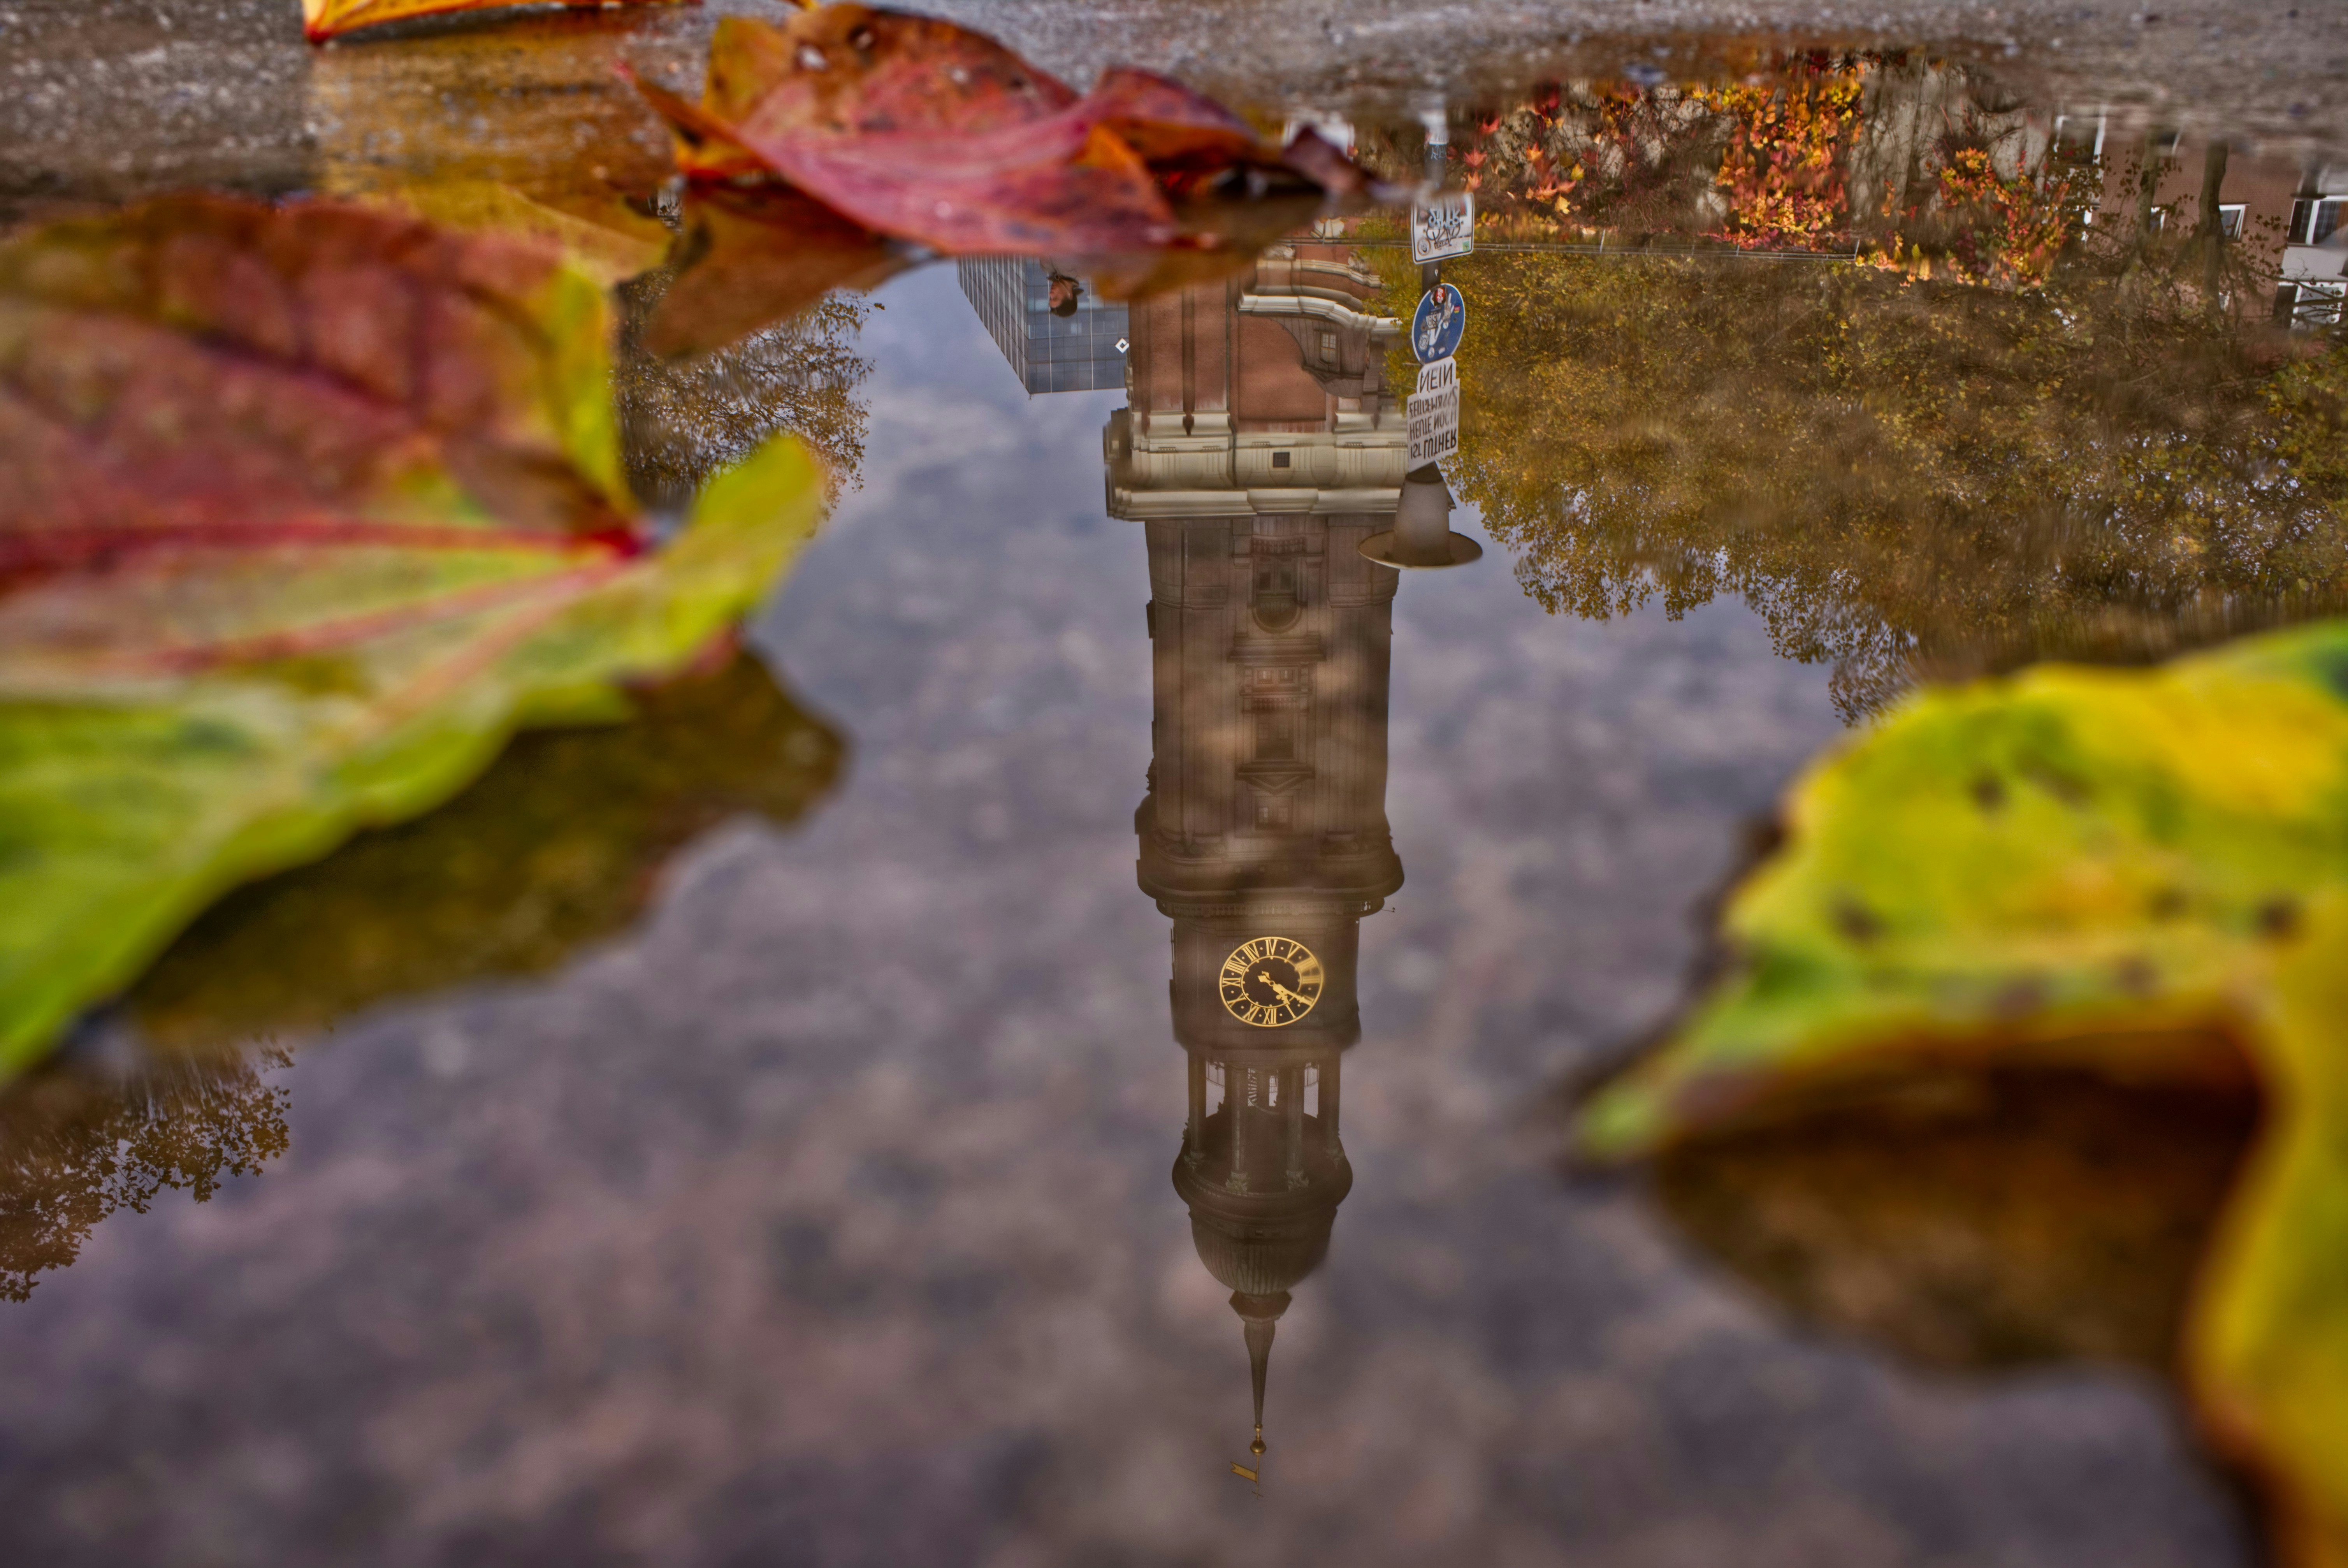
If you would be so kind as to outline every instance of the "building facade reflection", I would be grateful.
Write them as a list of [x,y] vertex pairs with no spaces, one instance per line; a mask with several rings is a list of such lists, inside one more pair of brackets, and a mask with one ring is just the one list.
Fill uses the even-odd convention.
[[1133,305],[1127,407],[1105,429],[1110,514],[1143,524],[1149,566],[1154,702],[1148,790],[1136,815],[1138,883],[1172,922],[1171,1024],[1187,1059],[1187,1116],[1172,1182],[1189,1210],[1199,1259],[1231,1294],[1251,1361],[1259,1454],[1268,1353],[1292,1290],[1321,1264],[1353,1176],[1339,1132],[1344,1053],[1358,1039],[1357,928],[1403,882],[1385,813],[1390,617],[1399,573],[1362,555],[1362,541],[1390,526],[1404,478],[1406,429],[1385,386],[1385,356],[1401,324],[1369,312],[1377,284],[1351,246],[1328,238],[1274,247],[1248,275]]

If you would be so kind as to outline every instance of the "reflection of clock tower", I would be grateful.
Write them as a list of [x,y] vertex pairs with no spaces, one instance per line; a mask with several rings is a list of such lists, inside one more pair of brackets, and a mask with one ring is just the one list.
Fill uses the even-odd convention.
[[1405,429],[1385,396],[1384,355],[1399,325],[1364,311],[1377,285],[1343,242],[1310,241],[1275,248],[1241,282],[1197,287],[1132,307],[1128,401],[1106,429],[1111,515],[1146,524],[1155,702],[1149,792],[1137,813],[1139,884],[1173,921],[1170,1000],[1175,1036],[1188,1056],[1188,1119],[1172,1180],[1190,1212],[1195,1246],[1242,1321],[1253,1374],[1258,1446],[1268,1348],[1292,1288],[1320,1264],[1352,1176],[1339,1137],[1341,1056],[1360,1036],[1355,994],[1357,924],[1403,882],[1384,812],[1390,620],[1398,573],[1361,555],[1361,541],[1390,526],[1403,480]]

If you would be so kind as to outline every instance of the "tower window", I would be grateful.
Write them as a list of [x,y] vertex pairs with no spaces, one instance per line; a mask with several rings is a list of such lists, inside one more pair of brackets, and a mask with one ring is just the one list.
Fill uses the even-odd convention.
[[1287,708],[1257,713],[1255,757],[1260,760],[1285,761],[1294,759],[1294,713]]
[[1278,554],[1263,552],[1259,542],[1251,573],[1253,586],[1251,610],[1256,622],[1266,631],[1280,632],[1294,622],[1301,609],[1297,569],[1301,558],[1293,554]]
[[1278,469],[1292,467],[1292,454],[1284,449],[1272,453],[1272,466]]

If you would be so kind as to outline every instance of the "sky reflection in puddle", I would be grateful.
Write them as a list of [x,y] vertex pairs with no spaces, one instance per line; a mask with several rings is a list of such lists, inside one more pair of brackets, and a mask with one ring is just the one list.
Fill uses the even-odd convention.
[[[841,459],[839,511],[731,667],[634,730],[536,737],[454,807],[230,900],[12,1104],[11,1271],[51,1270],[0,1325],[17,1377],[5,1535],[49,1561],[193,1561],[219,1542],[291,1557],[366,1532],[355,1560],[1267,1561],[1908,1561],[2240,1563],[2250,1537],[2150,1376],[2053,1357],[2141,1357],[2142,1325],[2103,1330],[2058,1289],[1953,1310],[1997,1265],[1853,1282],[1854,1245],[1804,1208],[1836,1175],[1735,1166],[1666,1178],[1684,1233],[1784,1305],[1941,1366],[2027,1365],[2027,1376],[1958,1381],[1791,1328],[1623,1189],[1559,1182],[1545,1096],[1669,1012],[1697,944],[1687,920],[1793,769],[1908,685],[2057,656],[2137,661],[2340,607],[2336,382],[2319,379],[2342,166],[2243,151],[2204,196],[2209,144],[2115,117],[1971,111],[1947,78],[1917,71],[1829,222],[1743,249],[1859,251],[1858,262],[1734,253],[1720,193],[1653,134],[1602,178],[1608,117],[1687,112],[1635,93],[1463,108],[1446,125],[1454,160],[1519,227],[1447,273],[1470,302],[1456,528],[1484,542],[1479,565],[1400,575],[1363,557],[1403,480],[1393,322],[1418,279],[1375,224],[1292,241],[1232,279],[1056,315],[1042,263],[936,264],[687,375],[639,364],[631,452],[639,486],[674,503],[728,443],[804,424]],[[1931,191],[1977,130],[1998,246],[1875,221],[1878,177]],[[2046,287],[2016,290],[2036,202],[2094,202],[2106,226]],[[375,152],[346,105],[295,182],[356,194]],[[1362,117],[1364,154],[1409,172],[1426,129]],[[2175,1236],[2143,1241],[2137,1301],[2176,1293]],[[2085,1125],[2167,1111],[2063,1104],[2034,1159]],[[353,48],[313,67],[314,106],[381,59]],[[2178,1190],[2223,1171],[2240,1129],[2221,1115]],[[149,1189],[259,1167],[191,1204]],[[1251,1359],[1264,1386],[1267,1455],[1251,1456]],[[262,1037],[285,1057],[186,1056]],[[2205,209],[2240,240],[2196,250]]]

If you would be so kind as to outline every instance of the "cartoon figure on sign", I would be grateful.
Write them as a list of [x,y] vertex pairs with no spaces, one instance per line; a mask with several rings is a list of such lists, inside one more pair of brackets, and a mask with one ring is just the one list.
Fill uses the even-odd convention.
[[1464,336],[1465,302],[1457,286],[1440,282],[1424,294],[1413,317],[1411,340],[1415,356],[1423,364],[1448,357],[1455,353]]

